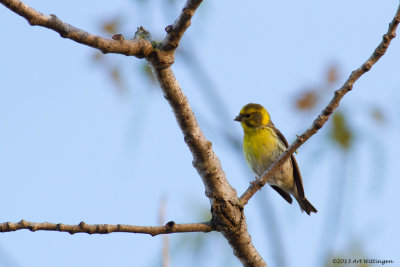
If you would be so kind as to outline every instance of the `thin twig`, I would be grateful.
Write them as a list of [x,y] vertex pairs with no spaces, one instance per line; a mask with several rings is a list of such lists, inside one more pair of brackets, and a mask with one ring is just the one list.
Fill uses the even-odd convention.
[[191,20],[196,10],[199,6],[203,0],[187,0],[183,8],[181,13],[172,26],[171,24],[165,28],[167,35],[163,41],[162,48],[163,46],[163,50],[170,51],[174,51],[178,46],[181,39],[183,35],[187,29],[191,24]]
[[322,128],[331,115],[339,105],[341,100],[345,94],[352,90],[354,84],[364,73],[368,72],[375,63],[384,55],[392,40],[396,35],[396,30],[400,20],[400,4],[395,15],[395,16],[389,26],[387,33],[383,35],[383,40],[374,51],[374,52],[358,69],[354,70],[340,89],[336,90],[333,97],[330,102],[313,122],[312,126],[296,139],[288,149],[263,173],[262,178],[258,180],[258,183],[254,183],[244,192],[240,198],[241,204],[246,205],[251,197],[263,186],[265,185],[269,177],[304,143],[321,128]]
[[104,53],[116,53],[131,56],[135,56],[139,58],[143,58],[149,55],[153,50],[151,42],[142,38],[126,40],[121,35],[117,35],[112,39],[108,39],[95,35],[89,33],[73,26],[60,20],[57,16],[52,14],[48,16],[37,11],[19,0],[0,0],[0,2],[8,8],[26,19],[32,26],[36,25],[45,27],[53,30],[59,33],[61,37],[70,39],[77,42],[100,50]]
[[141,226],[117,224],[118,225],[104,224],[87,224],[83,222],[77,225],[58,224],[46,222],[40,223],[29,222],[25,220],[22,220],[16,223],[10,222],[0,223],[0,232],[10,232],[25,229],[27,229],[33,232],[38,231],[50,231],[67,232],[71,234],[79,233],[96,234],[108,234],[114,232],[136,233],[147,234],[154,236],[161,234],[192,232],[209,232],[214,230],[210,222],[182,224],[177,224],[173,221],[169,222],[163,226]]

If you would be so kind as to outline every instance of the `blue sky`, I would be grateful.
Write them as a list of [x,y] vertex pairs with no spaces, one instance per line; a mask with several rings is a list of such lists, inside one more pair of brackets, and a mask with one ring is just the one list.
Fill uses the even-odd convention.
[[[26,20],[0,5],[0,33],[2,37],[0,56],[0,201],[1,222],[21,220],[75,224],[83,220],[88,223],[156,225],[160,200],[165,196],[167,200],[167,220],[183,223],[203,220],[202,211],[208,209],[208,200],[204,195],[204,186],[191,164],[192,158],[168,104],[157,87],[141,76],[139,59],[117,55],[106,55],[106,60],[123,67],[122,73],[127,77],[126,92],[120,95],[107,74],[93,60],[93,49],[62,38],[56,33],[44,28],[29,26]],[[232,120],[243,105],[249,102],[257,102],[267,107],[275,124],[291,142],[311,124],[319,109],[303,115],[293,108],[293,98],[305,88],[321,83],[327,66],[335,63],[340,71],[337,89],[352,71],[368,58],[381,39],[397,8],[398,1],[335,1],[277,2],[256,1],[245,3],[235,0],[228,3],[220,1],[204,1],[182,41],[183,47],[191,47],[223,99],[229,117],[222,124],[210,108],[202,87],[182,58],[178,57],[173,69],[198,118],[199,123],[220,159],[230,182],[241,195],[252,176],[243,166],[244,159],[230,147],[215,127],[219,124],[240,139],[242,134],[240,126]],[[343,161],[341,152],[328,139],[329,124],[300,148],[297,157],[303,176],[306,194],[320,213],[309,217],[301,213],[296,205],[288,205],[270,189],[262,189],[246,207],[248,225],[255,245],[270,266],[276,266],[265,219],[262,215],[268,207],[262,206],[263,199],[268,198],[279,225],[288,266],[320,266],[324,248],[320,245],[327,231],[336,230],[328,239],[335,254],[352,254],[356,246],[365,257],[398,261],[399,214],[397,197],[399,185],[398,156],[400,121],[398,60],[400,56],[400,42],[395,38],[384,57],[356,83],[354,90],[345,97],[340,108],[351,115],[350,122],[356,136],[356,145]],[[157,266],[162,238],[129,234],[113,234],[103,236],[46,232],[23,231],[0,234],[0,266]],[[133,36],[137,26],[143,25],[157,38],[162,38],[165,25],[172,24],[184,2],[178,0],[176,8],[165,5],[156,8],[162,1],[139,4],[135,1],[45,1],[32,0],[25,2],[44,14],[53,13],[66,22],[93,33],[101,34],[99,23],[120,14],[125,37]],[[225,241],[216,234],[209,234],[206,252],[210,254],[207,266],[240,266]],[[336,183],[346,183],[344,204],[338,222],[333,224],[331,210],[340,200],[341,193],[331,188]],[[383,108],[387,123],[377,127],[366,115],[369,105]],[[190,257],[172,252],[172,266],[195,266]],[[175,252],[183,238],[181,234],[170,236]],[[330,99],[332,92],[327,90],[323,104]],[[190,233],[189,239],[198,236]]]

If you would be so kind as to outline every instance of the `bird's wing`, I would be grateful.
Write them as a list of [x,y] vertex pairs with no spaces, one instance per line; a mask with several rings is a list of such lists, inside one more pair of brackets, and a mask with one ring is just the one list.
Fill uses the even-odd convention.
[[[302,180],[301,174],[296,160],[294,155],[292,154],[290,158],[292,163],[293,168],[293,172],[295,183],[297,188],[298,196],[301,198],[305,198],[305,195]],[[280,131],[271,123],[273,128],[275,131],[277,135],[284,144],[286,148],[290,147],[286,139]]]
[[270,186],[283,197],[287,202],[291,204],[292,203],[292,199],[290,195],[291,194],[289,194],[285,191],[277,186],[273,185]]
[[291,162],[292,160],[294,178],[296,185],[299,197],[303,199],[305,196],[302,180],[301,174],[296,160],[293,154],[291,156]]

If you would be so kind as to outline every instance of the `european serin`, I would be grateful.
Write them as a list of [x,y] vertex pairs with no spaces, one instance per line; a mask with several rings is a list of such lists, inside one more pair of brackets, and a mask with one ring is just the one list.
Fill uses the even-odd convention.
[[[281,132],[274,126],[266,109],[262,105],[251,103],[243,107],[235,120],[241,122],[244,132],[243,151],[248,164],[256,176],[260,178],[263,173],[280,155],[289,146],[287,141]],[[302,211],[305,211],[309,216],[311,212],[317,213],[316,209],[305,197],[300,170],[293,154],[274,174],[269,177],[267,183],[285,199],[288,203],[292,203],[292,199],[290,195],[294,196],[299,204]]]

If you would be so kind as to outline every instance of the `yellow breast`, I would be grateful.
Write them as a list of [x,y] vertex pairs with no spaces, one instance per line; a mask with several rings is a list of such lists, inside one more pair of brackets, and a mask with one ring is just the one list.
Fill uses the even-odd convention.
[[244,126],[244,135],[243,148],[245,157],[248,164],[254,173],[259,176],[278,158],[282,150],[278,144],[279,140],[274,130],[268,127],[253,128]]

